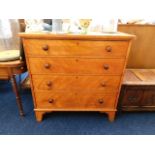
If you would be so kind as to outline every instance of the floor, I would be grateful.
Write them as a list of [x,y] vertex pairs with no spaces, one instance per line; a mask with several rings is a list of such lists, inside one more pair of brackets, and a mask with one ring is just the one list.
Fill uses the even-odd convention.
[[6,81],[0,81],[0,134],[3,135],[138,135],[142,134],[153,135],[155,134],[155,112],[143,112],[137,113],[133,112],[127,113],[117,113],[116,120],[112,123],[108,121],[106,114],[102,114],[95,112],[56,112],[46,115],[41,123],[36,122],[33,110],[33,103],[31,94],[30,90],[22,90],[21,92],[23,103],[25,114],[26,114],[24,118],[20,118],[18,112],[16,104],[15,97],[10,86],[10,82]]

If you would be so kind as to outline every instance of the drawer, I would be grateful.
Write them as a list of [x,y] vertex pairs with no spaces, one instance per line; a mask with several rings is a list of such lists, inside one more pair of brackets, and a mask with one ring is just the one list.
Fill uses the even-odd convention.
[[92,92],[90,91],[95,91],[107,93],[114,93],[118,91],[118,87],[120,83],[120,76],[64,76],[38,75],[33,75],[32,77],[34,88],[34,89],[36,92],[41,91],[56,91],[54,90],[61,91],[72,91],[77,90],[81,92],[81,91]]
[[46,40],[26,39],[25,38],[24,43],[26,50],[28,56],[42,56],[46,57],[53,56],[88,56],[95,57],[93,56],[108,58],[124,58],[126,55],[128,47],[128,42],[126,41],[89,41],[69,40]]
[[117,75],[121,75],[124,67],[125,60],[123,59],[91,59],[73,58],[29,58],[29,62],[31,73],[32,74],[49,74],[53,73],[68,74],[97,74],[101,75],[110,74]]
[[53,92],[51,93],[35,93],[36,98],[37,108],[58,109],[65,109],[72,110],[70,109],[76,110],[80,109],[89,110],[94,109],[92,110],[106,108],[114,108],[115,101],[116,97],[116,94],[106,95],[108,94],[88,93],[84,93],[72,92],[68,93],[64,92],[60,93],[61,92]]

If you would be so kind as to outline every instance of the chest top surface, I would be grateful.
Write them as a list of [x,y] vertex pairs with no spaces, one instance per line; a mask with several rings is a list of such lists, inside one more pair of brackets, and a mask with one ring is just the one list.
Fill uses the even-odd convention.
[[38,39],[60,39],[64,40],[62,39],[84,40],[130,40],[135,38],[135,36],[130,34],[120,32],[112,33],[96,33],[80,34],[76,34],[60,33],[44,32],[40,32],[36,33],[19,33],[19,35],[21,38]]
[[155,69],[126,69],[126,70],[123,82],[124,85],[139,85],[137,86],[144,85],[154,85],[155,87]]

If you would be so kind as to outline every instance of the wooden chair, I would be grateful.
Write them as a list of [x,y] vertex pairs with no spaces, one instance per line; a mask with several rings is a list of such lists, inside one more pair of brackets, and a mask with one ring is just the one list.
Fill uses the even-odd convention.
[[[10,80],[12,85],[12,87],[16,97],[16,100],[19,111],[20,116],[24,116],[24,113],[22,105],[21,97],[20,97],[17,85],[16,79],[16,75],[19,75],[25,72],[26,72],[26,64],[23,58],[23,48],[21,42],[20,43],[20,50],[14,50],[0,51],[0,79],[6,80]],[[24,25],[19,25],[21,26],[23,26]],[[23,27],[21,29],[22,31]]]

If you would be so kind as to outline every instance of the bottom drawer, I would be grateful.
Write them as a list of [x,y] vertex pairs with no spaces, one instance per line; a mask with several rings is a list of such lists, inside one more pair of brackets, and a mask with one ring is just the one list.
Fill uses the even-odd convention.
[[64,93],[66,92],[57,92],[47,93],[43,92],[45,93],[35,93],[36,101],[37,108],[52,109],[57,109],[66,110],[64,109],[73,110],[95,110],[103,108],[112,109],[114,108],[116,97],[117,94],[108,94],[90,93],[79,93],[73,92],[66,94]]

